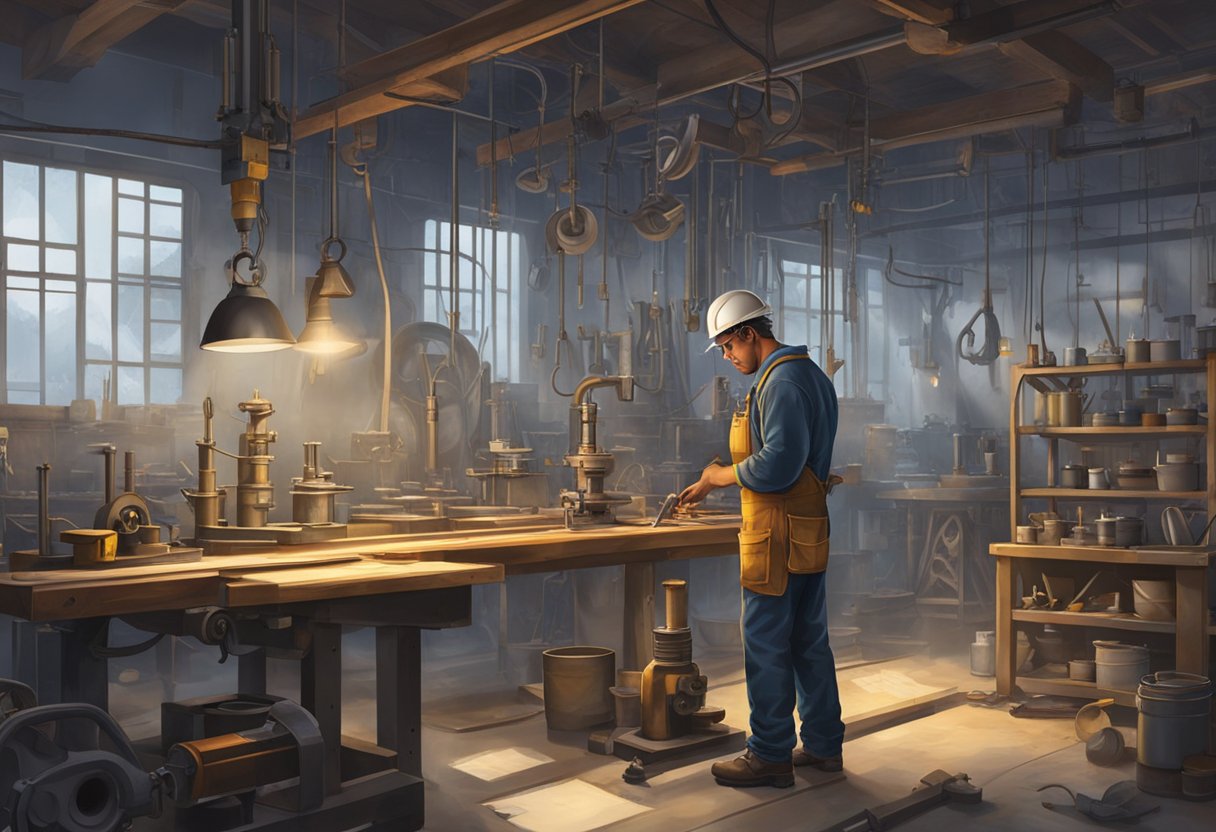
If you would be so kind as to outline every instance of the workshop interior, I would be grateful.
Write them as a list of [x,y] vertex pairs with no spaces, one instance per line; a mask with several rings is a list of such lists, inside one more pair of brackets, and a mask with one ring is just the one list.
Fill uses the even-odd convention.
[[[1211,830],[1216,813],[1216,725],[1211,678],[1216,640],[1216,427],[1208,411],[1216,370],[1216,17],[1203,0],[0,0],[0,828],[14,832],[434,830],[438,832],[1081,829],[1143,818],[1142,828]],[[731,427],[759,376],[741,373],[707,315],[714,300],[736,289],[754,293],[781,344],[802,346],[834,388],[839,416],[830,461],[826,617],[845,729],[843,765],[795,767],[792,788],[724,788],[709,767],[743,753],[750,729],[740,566],[741,488],[731,484],[694,503],[678,495],[732,455]]]

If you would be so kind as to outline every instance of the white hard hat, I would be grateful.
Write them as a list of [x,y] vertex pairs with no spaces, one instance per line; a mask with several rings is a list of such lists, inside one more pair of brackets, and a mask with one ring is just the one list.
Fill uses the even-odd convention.
[[753,292],[746,290],[732,290],[722,294],[711,303],[707,312],[707,326],[710,342],[707,352],[715,346],[714,340],[724,332],[746,321],[773,313],[771,306]]

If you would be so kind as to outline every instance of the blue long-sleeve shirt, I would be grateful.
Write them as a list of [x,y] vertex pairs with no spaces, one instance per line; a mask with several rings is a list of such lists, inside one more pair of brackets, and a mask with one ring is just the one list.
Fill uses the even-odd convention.
[[[803,468],[808,466],[822,481],[828,478],[838,419],[838,402],[832,382],[813,360],[786,361],[775,368],[766,381],[759,397],[753,395],[749,417],[753,454],[735,466],[735,476],[740,485],[756,492],[781,492],[793,486],[800,476]],[[758,382],[774,361],[788,355],[807,355],[806,346],[782,346],[763,361],[755,375]]]

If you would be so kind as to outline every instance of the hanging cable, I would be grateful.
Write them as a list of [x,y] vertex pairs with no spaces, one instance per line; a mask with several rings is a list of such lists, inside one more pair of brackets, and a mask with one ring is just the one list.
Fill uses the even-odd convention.
[[[982,302],[981,306],[962,329],[956,341],[956,352],[958,356],[974,365],[990,365],[999,357],[1000,331],[999,322],[993,308],[990,278],[990,188],[989,157],[985,156],[984,188],[984,266],[985,282]],[[981,316],[984,320],[985,338],[980,351],[971,351],[975,342],[974,326]]]

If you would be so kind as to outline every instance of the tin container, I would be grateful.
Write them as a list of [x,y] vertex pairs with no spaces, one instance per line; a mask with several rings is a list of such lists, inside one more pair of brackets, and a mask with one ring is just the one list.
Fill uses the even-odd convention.
[[1125,343],[1125,352],[1126,362],[1131,363],[1146,363],[1151,361],[1151,351],[1150,342],[1146,339],[1128,338]]
[[1150,360],[1154,362],[1176,361],[1181,358],[1181,342],[1177,339],[1163,339],[1150,341]]

